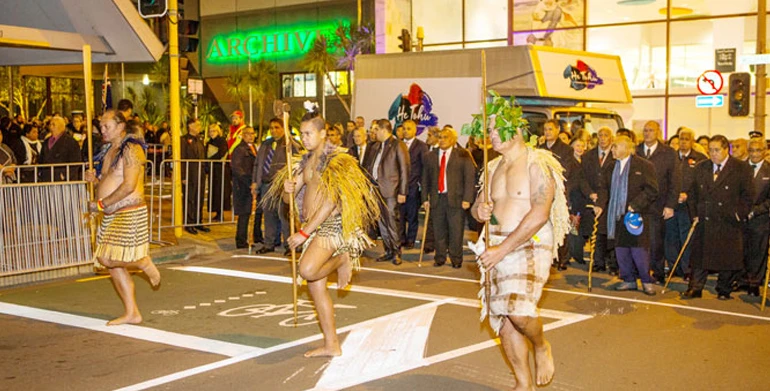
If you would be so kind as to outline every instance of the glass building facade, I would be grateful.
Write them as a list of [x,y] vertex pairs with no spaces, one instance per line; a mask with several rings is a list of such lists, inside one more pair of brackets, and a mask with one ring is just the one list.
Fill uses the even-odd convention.
[[[425,32],[425,50],[439,50],[533,44],[618,55],[621,59],[628,84],[634,99],[633,105],[611,106],[622,115],[627,127],[639,130],[647,120],[658,120],[671,135],[680,126],[692,127],[698,134],[725,134],[730,138],[745,137],[753,127],[754,100],[750,117],[729,117],[727,106],[709,109],[696,108],[697,79],[704,71],[716,69],[717,50],[734,51],[735,72],[752,72],[752,85],[754,81],[753,67],[740,64],[740,56],[756,53],[757,29],[757,0],[443,0],[441,8],[432,0],[412,0],[412,32],[422,25]],[[730,71],[724,71],[725,87],[721,92],[725,95]]]

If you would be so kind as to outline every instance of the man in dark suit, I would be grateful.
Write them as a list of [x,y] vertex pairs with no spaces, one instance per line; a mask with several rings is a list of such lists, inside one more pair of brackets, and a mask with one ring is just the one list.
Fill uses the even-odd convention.
[[[236,248],[240,249],[248,247],[248,225],[252,211],[253,197],[255,193],[252,189],[253,177],[252,172],[254,168],[257,154],[257,150],[254,145],[255,133],[254,129],[250,127],[246,127],[242,132],[242,141],[233,151],[231,164],[232,170],[233,204],[233,212],[237,217],[236,244]],[[254,219],[253,241],[256,242],[261,238],[260,229],[256,226],[261,224],[261,219]]]
[[770,217],[767,213],[770,209],[770,163],[765,162],[766,142],[761,138],[751,138],[748,149],[749,155],[749,162],[753,176],[753,204],[749,213],[745,239],[746,253],[744,254],[745,262],[746,278],[748,285],[748,295],[753,296],[759,296],[759,288],[764,278],[767,266],[768,242],[770,235]]
[[[66,132],[66,123],[62,117],[53,117],[49,123],[50,137],[43,141],[41,151],[38,162],[39,165],[50,164],[73,163],[81,162],[80,146],[76,140]],[[82,174],[81,168],[73,166],[68,169],[64,166],[52,168],[41,168],[38,172],[39,181],[47,182],[52,181],[56,182],[63,181],[79,181]]]
[[[615,164],[615,160],[610,149],[614,141],[612,129],[608,127],[602,127],[597,132],[598,142],[597,147],[584,153],[581,164],[585,180],[590,190],[589,198],[594,205],[604,207],[608,199],[609,183]],[[607,239],[607,220],[600,217],[597,231],[594,252],[594,272],[605,271],[609,265],[610,274],[617,275],[617,265]],[[585,208],[582,213],[579,230],[581,235],[589,238],[593,231],[593,225],[596,217],[593,208]]]
[[[425,238],[424,253],[427,254],[432,253],[435,249],[435,236],[432,219],[431,219],[425,223]],[[427,130],[426,141],[426,145],[428,148],[428,153],[438,150],[438,138],[441,130],[437,127],[429,127]],[[425,188],[421,191],[425,194]]]
[[[565,185],[565,190],[569,201],[569,195],[576,191],[576,186],[580,186],[580,166],[575,158],[573,149],[559,138],[560,128],[559,122],[556,119],[546,120],[543,127],[544,131],[545,142],[538,147],[551,151],[565,169],[564,175],[566,180]],[[558,264],[560,269],[564,270],[569,257],[568,246],[561,246],[558,250]]]
[[418,228],[418,213],[421,202],[421,183],[424,161],[424,157],[428,152],[427,144],[416,138],[417,126],[413,120],[408,120],[403,123],[404,129],[404,141],[409,152],[410,160],[410,174],[408,184],[408,193],[406,203],[401,206],[401,218],[398,229],[403,246],[409,249],[414,248]]
[[[675,261],[685,241],[691,227],[688,199],[692,193],[694,182],[695,167],[702,161],[709,158],[705,155],[691,148],[695,140],[694,130],[684,127],[679,131],[679,149],[678,153],[681,187],[677,205],[674,212],[674,217],[666,221],[665,246],[665,258],[670,261]],[[688,245],[683,254],[675,273],[687,279],[690,274],[689,263],[692,246]]]
[[682,294],[682,298],[700,298],[709,272],[718,272],[717,291],[719,300],[729,300],[733,281],[743,269],[745,223],[753,205],[752,170],[748,163],[729,157],[729,141],[723,136],[717,135],[712,137],[709,143],[710,160],[703,161],[696,166],[693,190],[690,205],[693,223],[697,225],[693,236],[691,265],[692,274],[687,291]]
[[[618,136],[613,144],[612,151],[616,160],[610,180],[610,197],[607,210],[608,239],[615,239],[615,250],[622,281],[615,289],[620,291],[637,290],[636,276],[641,280],[644,293],[648,295],[655,295],[654,284],[649,272],[650,267],[649,246],[651,231],[646,223],[655,217],[656,211],[654,203],[658,195],[658,187],[653,165],[645,159],[633,155],[635,144],[626,136]],[[624,222],[628,212],[642,215],[643,228],[640,233],[629,230]]]
[[539,148],[546,149],[552,152],[560,161],[565,168],[567,168],[563,160],[573,155],[573,151],[571,147],[565,143],[558,137],[560,129],[559,121],[552,119],[546,121],[543,126],[545,142],[539,145]]
[[439,148],[427,154],[422,176],[422,182],[424,186],[422,195],[423,205],[426,209],[430,207],[430,216],[433,224],[435,235],[435,249],[434,266],[444,266],[448,254],[453,268],[461,268],[462,262],[465,212],[470,206],[473,199],[475,171],[471,155],[467,150],[456,146],[457,134],[455,130],[449,128],[441,131],[439,138]]
[[356,159],[362,167],[366,167],[365,163],[366,153],[370,146],[368,142],[367,133],[365,128],[356,128],[352,133],[352,139],[353,143],[351,147],[348,149],[348,153]]
[[[408,186],[410,166],[409,153],[405,144],[393,136],[392,124],[386,119],[379,119],[373,127],[378,142],[371,149],[371,159],[367,159],[368,169],[375,181],[386,204],[389,213],[378,221],[386,253],[376,261],[380,262],[389,261],[396,265],[401,265],[401,238],[399,238],[397,229],[400,217],[400,205],[405,203],[408,192]],[[384,232],[395,232],[394,238]]]
[[[286,139],[290,140],[292,147],[292,154],[298,153],[299,147],[290,137],[286,137],[286,133],[281,120],[277,118],[270,119],[269,127],[271,136],[265,139],[259,146],[253,168],[251,189],[253,194],[260,199],[267,193],[273,180],[279,172],[285,168],[287,160],[286,151]],[[256,251],[257,255],[274,251],[281,243],[282,234],[285,251],[284,256],[291,254],[287,241],[290,235],[289,228],[288,214],[283,207],[262,206],[262,213],[265,228],[264,237],[264,247]]]
[[[644,142],[637,147],[636,154],[649,160],[654,165],[657,178],[659,193],[654,206],[656,213],[650,219],[645,221],[645,227],[649,227],[650,233],[650,256],[653,278],[660,283],[664,282],[666,278],[665,269],[666,260],[664,256],[665,221],[674,216],[674,209],[678,203],[680,188],[680,173],[676,151],[658,140],[662,138],[659,124],[654,121],[648,121],[643,128],[643,138]],[[668,261],[673,265],[674,259]]]
[[[210,228],[200,225],[201,217],[204,200],[204,189],[206,181],[204,168],[199,160],[205,159],[205,150],[203,142],[200,138],[201,124],[197,119],[191,118],[187,121],[188,133],[181,137],[181,149],[182,169],[181,173],[183,182],[185,185],[184,194],[186,205],[186,218],[184,222],[185,229],[188,233],[195,234],[199,231],[206,232],[210,232]],[[184,160],[194,160],[184,162]]]

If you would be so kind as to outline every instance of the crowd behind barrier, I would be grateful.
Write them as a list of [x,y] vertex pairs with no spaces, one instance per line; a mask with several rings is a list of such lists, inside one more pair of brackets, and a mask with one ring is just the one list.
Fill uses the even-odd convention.
[[[589,124],[551,121],[545,123],[538,147],[550,150],[564,166],[572,229],[553,266],[565,271],[573,261],[584,265],[588,249],[594,254],[593,273],[605,272],[623,279],[618,290],[637,289],[636,280],[641,279],[643,292],[655,295],[655,284],[663,284],[670,272],[688,284],[684,298],[699,298],[708,272],[719,272],[718,298],[728,300],[732,291],[744,289],[751,296],[756,296],[766,271],[770,216],[770,166],[766,165],[767,143],[760,132],[750,132],[747,137],[729,141],[720,136],[697,136],[694,131],[683,126],[667,141],[663,140],[659,124],[650,120],[639,135],[627,129],[600,128],[594,131]],[[145,181],[153,240],[160,243],[162,230],[182,226],[190,235],[208,231],[218,224],[237,223],[236,246],[264,253],[287,249],[288,215],[285,205],[273,210],[258,203],[286,163],[286,139],[291,139],[293,155],[303,149],[295,133],[287,134],[280,119],[271,119],[268,133],[258,141],[254,129],[245,125],[242,113],[235,111],[227,128],[214,124],[203,133],[199,120],[189,120],[182,138],[182,160],[171,160],[169,130],[165,123],[158,129],[145,122],[147,167]],[[377,260],[400,264],[401,249],[415,247],[419,209],[431,208],[431,218],[426,223],[425,253],[435,252],[434,265],[439,268],[449,259],[453,268],[462,266],[462,234],[465,229],[480,232],[482,225],[470,217],[469,207],[474,203],[483,161],[483,140],[470,139],[464,148],[457,143],[458,134],[451,125],[425,129],[425,141],[416,138],[417,124],[409,120],[394,128],[389,120],[375,120],[369,126],[359,117],[344,124],[327,124],[327,142],[355,158],[385,202],[380,225],[370,228],[370,236],[382,239],[387,252]],[[0,175],[2,179],[3,234],[2,273],[57,266],[54,259],[86,261],[92,250],[83,235],[65,240],[62,233],[85,232],[81,214],[88,190],[82,179],[88,154],[82,118],[55,117],[26,123],[22,117],[0,119]],[[642,186],[649,198],[640,205],[630,184],[622,210],[610,203],[624,193],[614,184],[623,174],[626,160],[634,162],[628,167],[642,167],[648,177]],[[645,227],[632,238],[620,218],[629,213],[640,215]],[[171,173],[178,168],[182,174],[182,200],[175,200]],[[713,259],[712,241],[731,250],[730,260]],[[171,206],[180,201],[183,206],[183,221],[174,220]],[[94,155],[102,148],[98,124],[94,125]],[[76,241],[52,251],[44,251],[44,243],[65,243]],[[714,236],[713,231],[730,228],[731,238]],[[721,191],[717,185],[729,180],[735,191]],[[498,156],[487,139],[490,161]],[[39,221],[39,229],[23,231],[33,221]],[[614,215],[600,214],[597,208],[610,208]],[[44,262],[35,264],[34,259],[45,252]],[[19,213],[28,203],[31,213]],[[253,228],[249,238],[247,234],[253,216]],[[68,202],[78,207],[65,208]],[[14,255],[19,261],[8,261]]]

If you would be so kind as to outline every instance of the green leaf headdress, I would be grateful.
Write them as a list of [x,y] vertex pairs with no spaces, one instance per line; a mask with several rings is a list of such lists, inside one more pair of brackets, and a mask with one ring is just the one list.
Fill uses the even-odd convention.
[[[530,136],[529,144],[531,145],[534,139],[536,143],[536,136],[531,136],[528,130],[528,122],[523,116],[522,108],[513,104],[513,98],[509,99],[502,97],[495,91],[489,89],[489,93],[492,98],[490,102],[486,103],[487,119],[488,122],[494,121],[491,125],[497,130],[503,142],[511,140],[520,130],[525,140]],[[474,137],[479,140],[483,140],[483,130],[482,126],[483,118],[483,114],[473,114],[471,123],[462,125],[462,134]]]

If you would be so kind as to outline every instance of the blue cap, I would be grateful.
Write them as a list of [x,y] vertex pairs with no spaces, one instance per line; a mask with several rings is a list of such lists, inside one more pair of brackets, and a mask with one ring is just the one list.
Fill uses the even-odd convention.
[[625,214],[624,223],[627,231],[631,234],[636,236],[640,235],[643,231],[644,227],[643,220],[642,216],[637,213],[629,212]]

